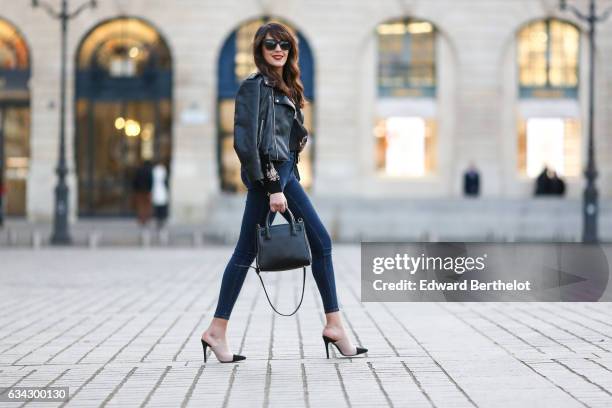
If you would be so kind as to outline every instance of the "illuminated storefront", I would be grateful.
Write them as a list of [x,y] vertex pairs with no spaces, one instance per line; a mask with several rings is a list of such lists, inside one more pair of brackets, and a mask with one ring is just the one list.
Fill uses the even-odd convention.
[[120,216],[133,214],[131,181],[138,166],[146,160],[161,160],[168,169],[171,158],[171,100],[172,78],[170,50],[155,28],[146,22],[136,18],[118,18],[103,23],[94,28],[83,40],[78,50],[76,80],[76,132],[75,139],[79,197],[78,206],[80,215],[105,215]]
[[3,186],[5,192],[1,210],[3,215],[14,216],[26,216],[27,200],[27,184],[30,162],[30,94],[28,86],[30,75],[30,57],[27,45],[22,35],[15,26],[0,18],[0,159],[0,190]]

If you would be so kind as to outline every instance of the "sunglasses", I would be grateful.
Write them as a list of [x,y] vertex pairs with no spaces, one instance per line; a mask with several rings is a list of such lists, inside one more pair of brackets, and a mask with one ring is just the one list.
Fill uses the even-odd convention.
[[291,49],[291,44],[288,40],[284,40],[265,39],[263,43],[265,48],[270,51],[275,50],[277,44],[280,44],[281,49],[286,51]]

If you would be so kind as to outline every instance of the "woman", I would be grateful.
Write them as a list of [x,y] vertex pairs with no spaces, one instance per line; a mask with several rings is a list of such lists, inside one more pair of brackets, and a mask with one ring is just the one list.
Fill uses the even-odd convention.
[[354,347],[343,326],[337,300],[331,253],[331,239],[301,185],[297,165],[299,154],[307,142],[307,132],[303,126],[304,119],[301,109],[304,105],[303,87],[299,75],[297,41],[284,25],[272,21],[260,27],[256,32],[253,44],[254,59],[258,70],[241,83],[236,98],[234,125],[234,146],[241,163],[241,177],[248,190],[240,234],[236,247],[223,275],[217,307],[209,328],[203,333],[201,341],[204,349],[204,361],[206,362],[206,348],[210,347],[220,362],[235,362],[246,358],[231,352],[226,337],[227,326],[232,309],[245,279],[248,267],[256,257],[255,227],[257,223],[263,226],[269,209],[274,217],[279,210],[285,218],[291,217],[284,212],[289,207],[296,219],[303,218],[312,254],[312,272],[321,296],[326,316],[326,323],[322,334],[328,358],[328,344],[332,343],[344,356],[353,356],[367,352],[366,348]]

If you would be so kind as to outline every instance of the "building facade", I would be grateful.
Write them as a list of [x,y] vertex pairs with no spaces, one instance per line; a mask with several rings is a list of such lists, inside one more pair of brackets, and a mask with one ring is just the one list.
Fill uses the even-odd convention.
[[[264,21],[277,20],[288,24],[299,39],[300,65],[307,98],[306,119],[311,136],[300,167],[304,185],[315,195],[361,198],[386,197],[396,200],[461,198],[462,173],[473,162],[481,173],[481,196],[512,199],[532,197],[535,179],[546,163],[566,180],[566,197],[578,199],[582,196],[587,149],[588,49],[586,26],[568,13],[559,12],[557,1],[549,0],[280,1],[100,0],[96,9],[85,11],[70,22],[67,55],[67,148],[71,221],[84,217],[132,216],[131,179],[137,166],[147,159],[163,161],[169,169],[171,223],[206,221],[212,204],[244,191],[232,145],[233,98],[241,80],[254,70],[250,47],[255,30]],[[27,2],[0,0],[0,109],[4,150],[4,213],[34,221],[50,220],[53,213],[53,192],[59,145],[60,24]],[[596,60],[596,160],[599,172],[597,183],[603,202],[612,199],[612,129],[612,20],[599,26]],[[598,1],[602,9],[611,1]]]

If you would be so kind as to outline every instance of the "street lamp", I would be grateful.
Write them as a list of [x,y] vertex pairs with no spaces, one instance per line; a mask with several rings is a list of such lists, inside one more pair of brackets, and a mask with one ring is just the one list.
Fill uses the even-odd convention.
[[57,13],[51,5],[43,1],[36,0],[32,0],[32,8],[41,7],[53,18],[59,20],[61,24],[61,68],[60,91],[60,140],[58,164],[56,168],[56,173],[58,177],[58,182],[55,188],[55,198],[54,221],[51,239],[51,244],[71,244],[71,239],[68,228],[68,187],[66,183],[66,177],[67,171],[65,147],[65,116],[66,80],[66,51],[67,25],[68,21],[74,18],[88,7],[96,8],[96,0],[90,0],[80,6],[70,13],[68,10],[67,0],[61,0],[61,10]]
[[595,184],[595,180],[597,176],[594,153],[594,100],[595,56],[595,38],[596,24],[607,19],[612,12],[612,8],[608,8],[605,12],[598,16],[597,13],[595,0],[590,0],[589,14],[583,13],[573,5],[569,5],[566,0],[560,0],[559,6],[562,11],[570,10],[579,20],[586,21],[589,25],[589,54],[590,52],[589,88],[588,159],[585,174],[587,183],[583,197],[583,242],[588,243],[593,243],[598,242],[597,222],[598,212],[598,192]]

